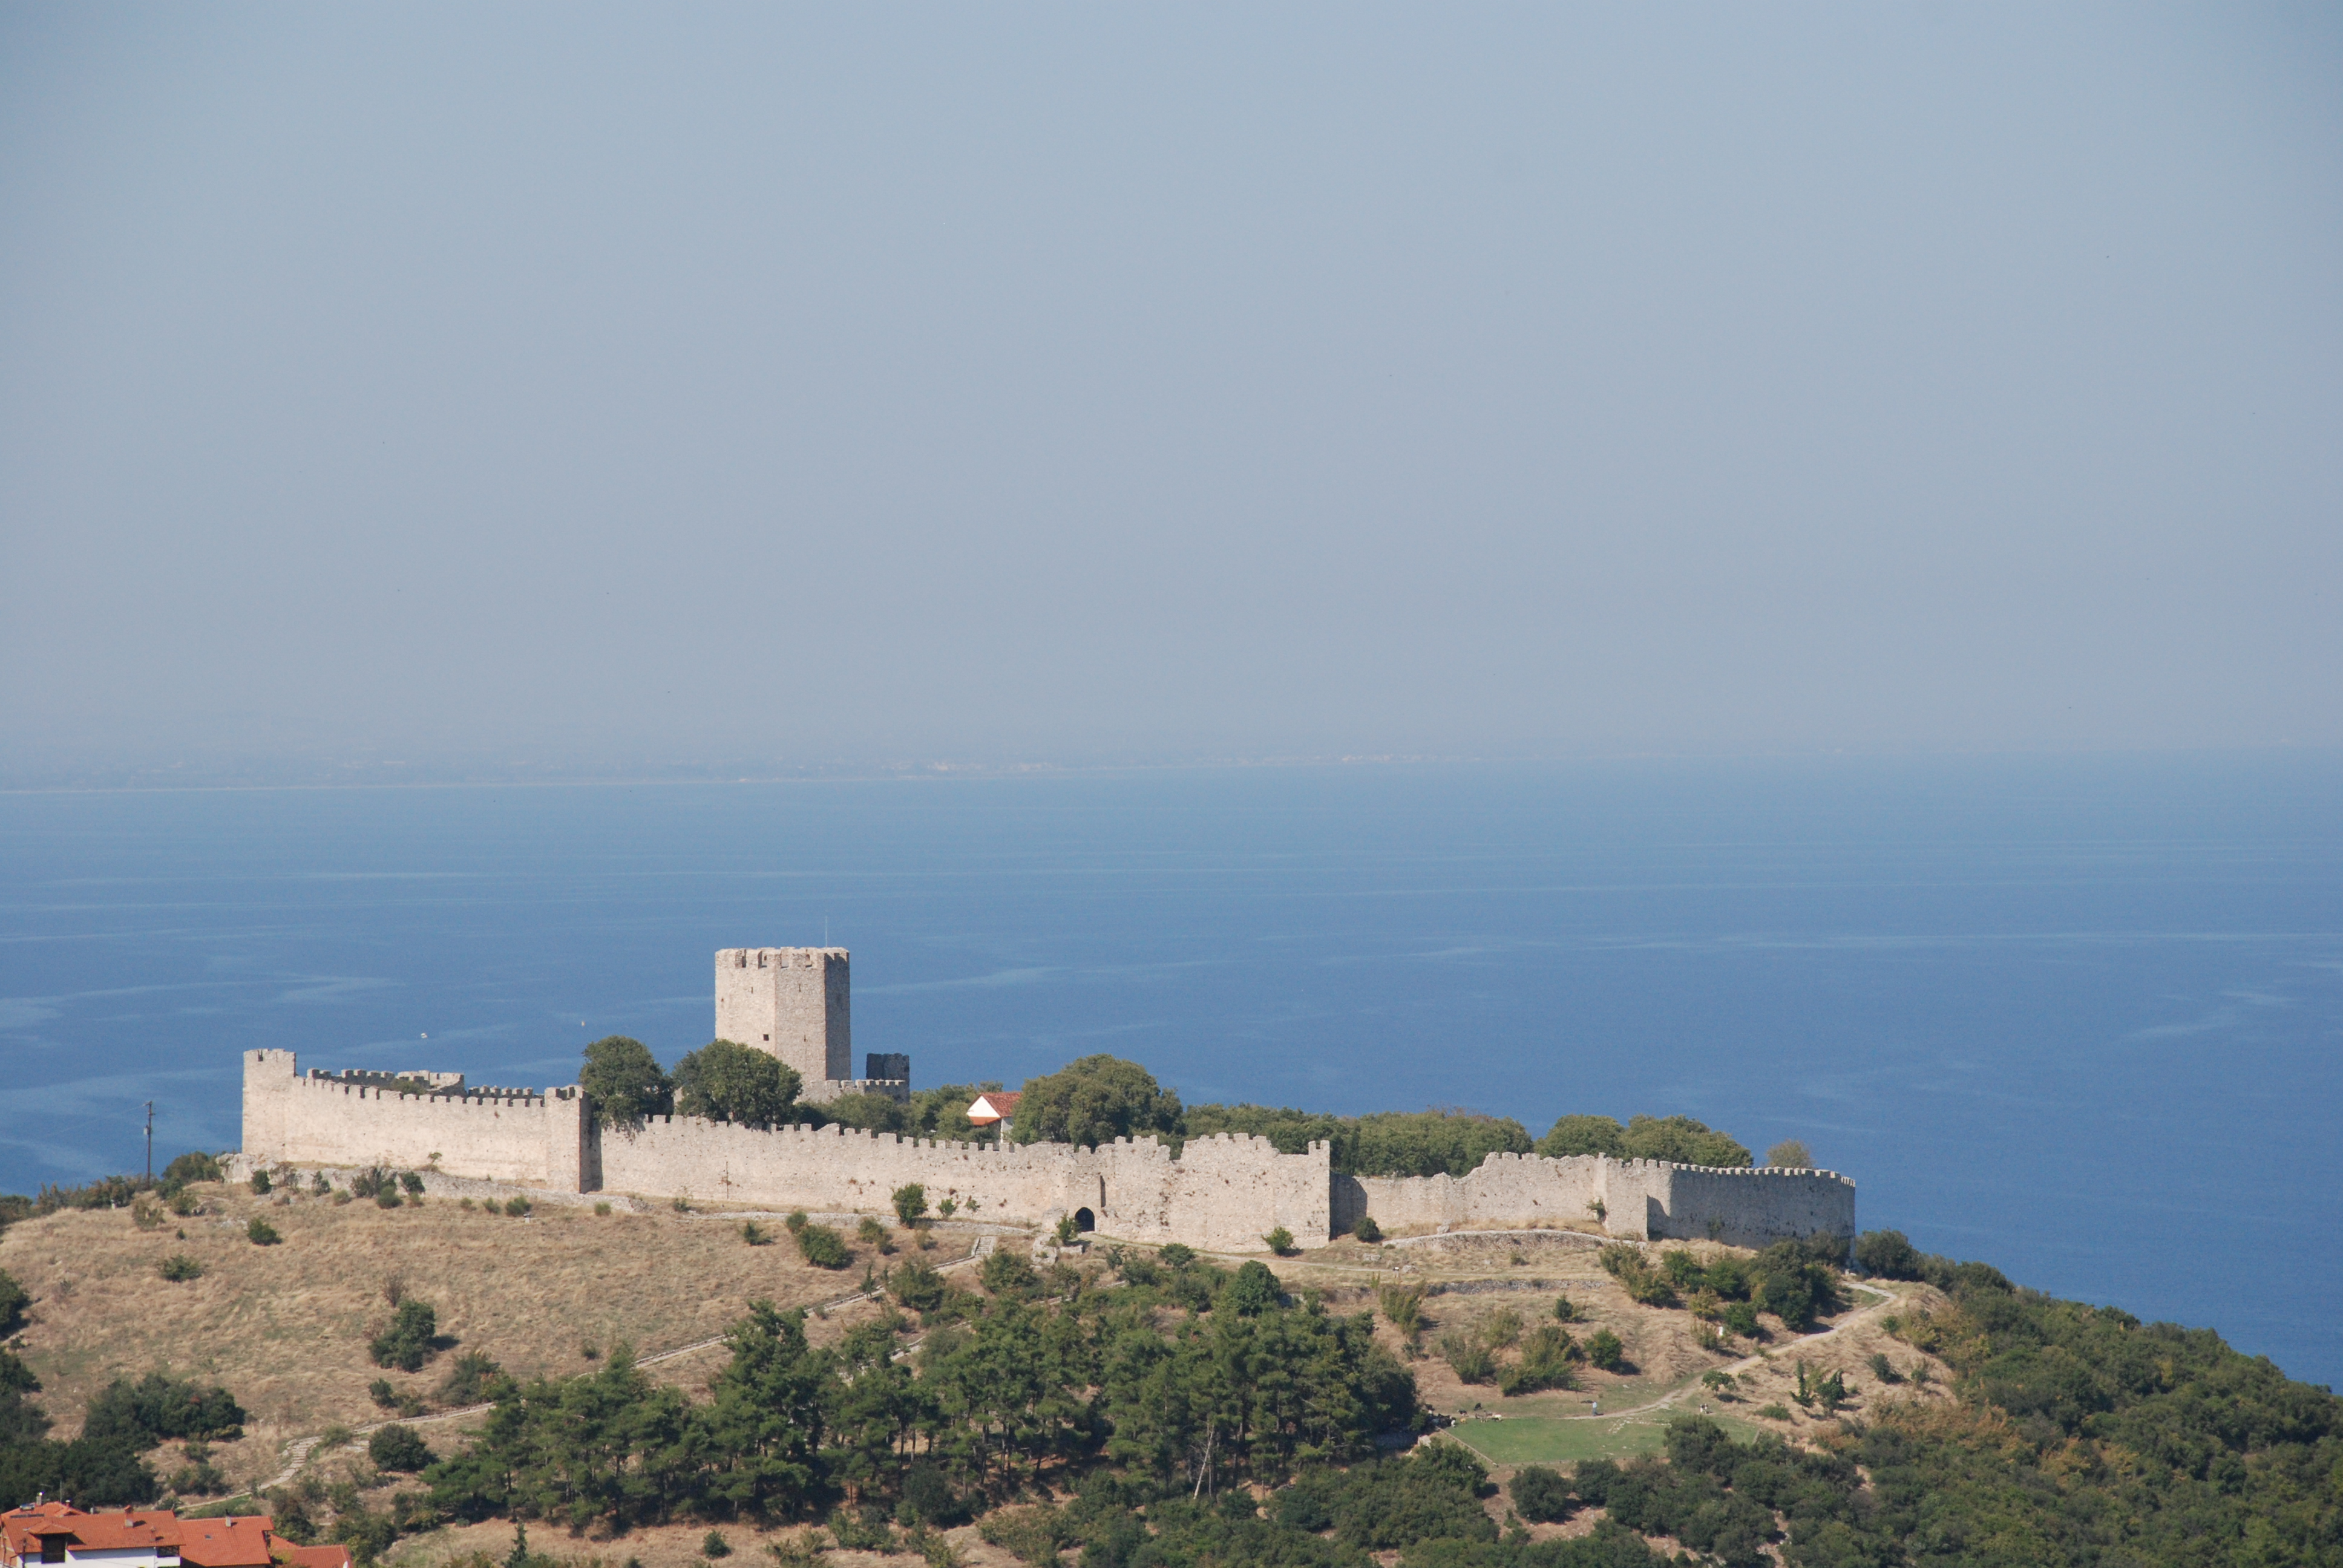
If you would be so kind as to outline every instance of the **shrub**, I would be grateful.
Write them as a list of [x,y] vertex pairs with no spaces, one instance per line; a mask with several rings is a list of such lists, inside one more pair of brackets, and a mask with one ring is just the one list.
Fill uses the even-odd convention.
[[368,1457],[377,1469],[387,1472],[417,1473],[435,1462],[435,1457],[421,1436],[411,1427],[395,1423],[380,1428],[372,1434],[368,1442]]
[[437,1347],[436,1312],[429,1304],[409,1298],[401,1302],[391,1323],[369,1342],[369,1352],[375,1365],[412,1372],[418,1371]]
[[1051,1568],[1059,1562],[1058,1552],[1074,1539],[1062,1513],[1045,1505],[999,1510],[985,1516],[977,1526],[981,1539],[1006,1551],[1034,1568]]
[[1493,1382],[1496,1370],[1494,1355],[1478,1339],[1452,1330],[1441,1337],[1438,1351],[1462,1381],[1469,1385]]
[[748,1246],[755,1247],[769,1244],[771,1239],[753,1220],[742,1222],[740,1232],[744,1241]]
[[917,1183],[910,1183],[899,1188],[890,1195],[890,1203],[900,1224],[907,1229],[914,1228],[929,1211],[924,1185]]
[[925,1262],[911,1260],[902,1264],[889,1276],[888,1288],[899,1303],[908,1309],[924,1313],[940,1309],[946,1299],[949,1288],[941,1274]]
[[256,1216],[250,1219],[246,1227],[247,1239],[255,1245],[266,1246],[278,1244],[282,1239],[274,1227],[265,1219]]
[[172,1282],[187,1282],[201,1277],[204,1272],[202,1266],[193,1258],[184,1254],[176,1254],[163,1261],[159,1268],[160,1278]]
[[1075,1219],[1071,1215],[1061,1216],[1055,1229],[1054,1235],[1057,1244],[1062,1248],[1076,1245],[1081,1233]]
[[1737,1379],[1732,1374],[1715,1368],[1702,1373],[1701,1383],[1721,1401],[1730,1402],[1735,1396],[1733,1391],[1737,1385]]
[[1564,1294],[1556,1299],[1553,1314],[1557,1322],[1564,1323],[1584,1321],[1584,1312]]
[[236,1440],[247,1414],[224,1387],[206,1387],[152,1372],[138,1381],[116,1380],[88,1402],[83,1433],[85,1440],[127,1440],[142,1449],[170,1439]]
[[173,1214],[183,1218],[195,1216],[202,1212],[202,1206],[193,1194],[183,1190],[170,1192],[166,1201],[168,1208]]
[[1798,1170],[1813,1170],[1813,1160],[1807,1146],[1800,1140],[1786,1140],[1772,1146],[1766,1152],[1766,1165],[1771,1167]]
[[1393,1282],[1378,1286],[1378,1303],[1386,1320],[1409,1341],[1414,1341],[1423,1327],[1423,1304],[1428,1293],[1424,1284],[1400,1285]]
[[1509,1308],[1500,1308],[1486,1317],[1482,1327],[1482,1338],[1493,1349],[1500,1350],[1512,1347],[1521,1339],[1523,1322],[1518,1312]]
[[376,1191],[374,1201],[377,1207],[387,1210],[402,1207],[404,1201],[396,1185],[386,1184]]
[[196,1181],[216,1182],[224,1180],[224,1173],[218,1158],[207,1153],[190,1151],[172,1159],[162,1174],[160,1185],[170,1187]]
[[322,1171],[313,1173],[311,1190],[313,1195],[321,1197],[330,1193],[333,1190],[330,1181]]
[[798,1231],[795,1239],[801,1256],[808,1264],[829,1270],[842,1270],[851,1265],[852,1255],[842,1237],[834,1230],[821,1225],[808,1223]]
[[249,1179],[249,1188],[254,1195],[262,1196],[269,1194],[273,1189],[270,1172],[265,1168],[256,1168]]
[[917,1523],[931,1526],[949,1525],[960,1517],[962,1510],[944,1472],[936,1463],[924,1460],[914,1462],[905,1473],[902,1483],[902,1503]]
[[1922,1255],[1901,1231],[1887,1230],[1864,1232],[1854,1244],[1854,1256],[1856,1265],[1868,1274],[1887,1279],[1915,1280],[1924,1278]]
[[1867,1363],[1875,1376],[1885,1385],[1894,1385],[1904,1382],[1903,1375],[1896,1371],[1884,1352],[1874,1352],[1869,1356]]
[[958,1201],[952,1197],[947,1196],[939,1201],[937,1208],[941,1218],[948,1221],[952,1218],[959,1207]]
[[1507,1486],[1513,1507],[1523,1518],[1533,1523],[1555,1523],[1567,1519],[1576,1505],[1569,1484],[1558,1472],[1549,1467],[1531,1465],[1517,1469]]
[[1182,1243],[1172,1242],[1160,1249],[1157,1255],[1158,1261],[1165,1266],[1176,1270],[1184,1269],[1196,1261],[1197,1255],[1193,1250]]
[[980,1281],[984,1289],[997,1295],[1016,1295],[1030,1292],[1037,1282],[1036,1276],[1029,1260],[1021,1254],[1008,1251],[995,1251],[980,1268]]
[[1295,1255],[1300,1250],[1294,1243],[1294,1238],[1288,1228],[1279,1225],[1263,1236],[1262,1240],[1274,1255],[1284,1257]]
[[1574,1342],[1568,1332],[1555,1325],[1543,1324],[1532,1330],[1523,1343],[1519,1362],[1500,1373],[1500,1391],[1509,1397],[1552,1388],[1575,1388],[1578,1382],[1571,1363],[1582,1358],[1584,1353]]
[[359,1171],[351,1180],[348,1190],[356,1199],[374,1198],[390,1180],[388,1173],[380,1167],[369,1167]]
[[1353,1229],[1353,1234],[1355,1239],[1364,1243],[1380,1243],[1383,1237],[1380,1228],[1372,1215],[1362,1215]]
[[709,1559],[719,1559],[730,1555],[732,1550],[728,1540],[719,1531],[710,1530],[706,1533],[701,1543],[701,1554]]
[[1674,1288],[1665,1275],[1654,1269],[1639,1248],[1624,1242],[1604,1246],[1597,1258],[1602,1267],[1615,1278],[1631,1299],[1641,1304],[1657,1307],[1674,1306],[1677,1300]]
[[1742,1338],[1758,1338],[1762,1332],[1755,1307],[1747,1302],[1730,1302],[1724,1308],[1721,1321],[1725,1330]]
[[1605,1371],[1618,1372],[1625,1364],[1624,1342],[1609,1329],[1601,1329],[1589,1337],[1584,1346],[1587,1358],[1596,1367]]
[[413,1171],[403,1171],[398,1178],[399,1183],[404,1191],[411,1197],[422,1195],[426,1188],[421,1175]]
[[530,1201],[523,1195],[516,1194],[508,1199],[503,1205],[503,1212],[509,1217],[525,1217],[530,1214],[532,1208]]
[[891,1241],[887,1228],[876,1218],[865,1216],[860,1222],[857,1229],[857,1239],[864,1244],[875,1247],[884,1253],[892,1251]]
[[803,1231],[809,1221],[807,1215],[802,1210],[791,1211],[785,1219],[784,1226],[793,1236]]
[[1280,1302],[1282,1292],[1276,1275],[1256,1259],[1245,1262],[1238,1271],[1223,1292],[1219,1303],[1240,1316],[1256,1316],[1274,1309]]
[[594,1206],[593,1212],[598,1217],[609,1217],[614,1211],[613,1204],[607,1201],[598,1201]]
[[466,1352],[455,1359],[437,1391],[437,1397],[443,1404],[460,1407],[482,1402],[488,1395],[490,1386],[501,1374],[501,1367],[490,1357],[482,1352]]

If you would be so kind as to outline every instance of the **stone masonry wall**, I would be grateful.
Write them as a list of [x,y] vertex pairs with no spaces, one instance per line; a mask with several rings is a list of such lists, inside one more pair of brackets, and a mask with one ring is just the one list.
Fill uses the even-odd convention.
[[439,1169],[451,1175],[524,1183],[568,1192],[603,1191],[715,1203],[884,1213],[897,1187],[920,1182],[932,1206],[949,1195],[975,1219],[1038,1225],[1088,1209],[1095,1233],[1107,1238],[1252,1252],[1280,1225],[1302,1247],[1317,1247],[1370,1213],[1385,1231],[1556,1226],[1592,1220],[1597,1201],[1611,1234],[1642,1239],[1708,1238],[1750,1247],[1812,1232],[1855,1234],[1855,1184],[1834,1172],[1707,1169],[1588,1156],[1558,1159],[1497,1153],[1463,1178],[1336,1178],[1326,1143],[1287,1156],[1264,1139],[1232,1133],[1190,1141],[1178,1160],[1153,1139],[1095,1147],[960,1143],[830,1127],[763,1131],[683,1117],[655,1118],[637,1131],[594,1131],[576,1088],[403,1094],[359,1081],[298,1076],[293,1052],[258,1050],[246,1054],[244,1157],[250,1162]]
[[759,1130],[685,1117],[652,1118],[639,1131],[593,1130],[575,1088],[503,1097],[493,1091],[407,1096],[333,1080],[299,1078],[292,1052],[263,1050],[246,1053],[244,1158],[249,1162],[420,1169],[432,1164],[452,1175],[518,1182],[568,1191],[605,1191],[714,1203],[887,1212],[893,1191],[913,1181],[927,1187],[930,1206],[950,1195],[977,1219],[1037,1225],[1087,1209],[1100,1236],[1231,1251],[1260,1251],[1263,1234],[1282,1223],[1305,1246],[1322,1245],[1329,1234],[1330,1151],[1322,1142],[1304,1154],[1281,1155],[1267,1140],[1234,1134],[1191,1141],[1180,1161],[1152,1139],[1091,1148],[1051,1144],[1007,1146],[920,1140],[838,1127]]
[[1835,1172],[1772,1169],[1719,1170],[1595,1155],[1554,1158],[1499,1152],[1461,1179],[1443,1174],[1422,1178],[1334,1178],[1331,1221],[1337,1230],[1348,1230],[1365,1213],[1385,1231],[1525,1227],[1591,1221],[1600,1202],[1603,1226],[1613,1235],[1640,1239],[1709,1239],[1761,1249],[1774,1241],[1825,1231],[1852,1237],[1855,1233],[1855,1183]]
[[335,1079],[298,1077],[294,1054],[281,1050],[246,1052],[244,1153],[255,1161],[365,1165],[419,1169],[437,1162],[454,1173],[548,1186],[580,1179],[582,1103],[575,1090],[545,1091],[473,1089],[417,1096]]

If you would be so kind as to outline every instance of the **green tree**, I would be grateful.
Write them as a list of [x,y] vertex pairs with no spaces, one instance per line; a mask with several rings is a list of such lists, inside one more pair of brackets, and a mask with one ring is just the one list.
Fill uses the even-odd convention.
[[768,1130],[783,1122],[802,1084],[799,1073],[767,1052],[719,1039],[679,1060],[673,1076],[676,1107],[682,1114]]
[[1278,1306],[1282,1292],[1278,1278],[1268,1267],[1256,1260],[1245,1262],[1238,1271],[1222,1293],[1219,1304],[1241,1315],[1257,1316]]
[[379,1471],[417,1473],[434,1462],[435,1458],[422,1436],[412,1427],[394,1422],[377,1429],[368,1441],[368,1457]]
[[613,1035],[587,1045],[578,1081],[598,1125],[625,1129],[639,1128],[647,1117],[672,1113],[675,1088],[647,1046],[632,1038]]
[[1560,1118],[1534,1147],[1538,1154],[1553,1157],[1603,1154],[1614,1158],[1663,1161],[1705,1167],[1743,1168],[1752,1164],[1751,1151],[1735,1141],[1691,1118],[1679,1115],[1662,1118],[1636,1115],[1624,1127],[1612,1118],[1594,1115],[1570,1115]]
[[726,1336],[731,1359],[711,1385],[713,1399],[704,1422],[716,1464],[709,1493],[729,1511],[768,1518],[785,1516],[799,1508],[819,1482],[818,1457],[826,1439],[831,1379],[827,1358],[809,1349],[803,1330],[803,1311],[780,1312],[770,1302],[758,1301]]
[[915,1227],[927,1212],[928,1207],[924,1185],[912,1183],[896,1189],[891,1195],[890,1202],[901,1226],[907,1230]]
[[1715,1168],[1745,1168],[1753,1163],[1750,1151],[1727,1135],[1709,1129],[1704,1123],[1682,1115],[1659,1118],[1639,1115],[1631,1118],[1625,1131],[1625,1158],[1670,1161],[1677,1163]]
[[1562,1116],[1535,1145],[1535,1153],[1549,1157],[1603,1155],[1622,1159],[1626,1154],[1625,1130],[1614,1118],[1597,1115],[1576,1114]]
[[1813,1169],[1813,1159],[1808,1148],[1801,1140],[1786,1140],[1771,1146],[1766,1152],[1766,1165],[1770,1167],[1797,1170]]
[[1161,1088],[1143,1066],[1109,1055],[1098,1054],[1078,1060],[1055,1073],[1025,1081],[1014,1121],[1014,1138],[1022,1144],[1043,1141],[1092,1145],[1110,1145],[1117,1137],[1176,1136],[1181,1124],[1182,1107],[1176,1095]]
[[401,1302],[392,1322],[372,1339],[368,1348],[375,1365],[412,1372],[418,1372],[436,1348],[437,1329],[435,1311],[430,1305],[410,1297]]

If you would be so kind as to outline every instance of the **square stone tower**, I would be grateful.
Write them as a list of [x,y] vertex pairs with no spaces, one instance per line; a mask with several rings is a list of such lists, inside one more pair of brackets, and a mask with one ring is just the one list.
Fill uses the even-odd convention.
[[799,1073],[807,1099],[821,1098],[823,1084],[851,1079],[849,955],[842,948],[721,949],[715,956],[715,1036],[773,1054]]

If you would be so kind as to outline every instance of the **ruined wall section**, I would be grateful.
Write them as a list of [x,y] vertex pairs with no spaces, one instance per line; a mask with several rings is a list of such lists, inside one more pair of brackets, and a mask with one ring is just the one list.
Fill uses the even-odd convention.
[[1551,1227],[1597,1221],[1612,1235],[1635,1239],[1710,1239],[1757,1248],[1783,1239],[1817,1233],[1855,1234],[1855,1183],[1835,1172],[1772,1169],[1713,1169],[1595,1155],[1558,1158],[1496,1152],[1461,1179],[1441,1174],[1421,1178],[1334,1178],[1331,1221],[1346,1231],[1365,1213],[1386,1231]]
[[361,1080],[298,1075],[294,1053],[277,1050],[246,1052],[244,1154],[253,1162],[379,1166],[419,1170],[436,1163],[455,1173],[485,1179],[578,1190],[585,1148],[583,1103],[575,1090],[467,1088],[429,1094],[397,1092]]

